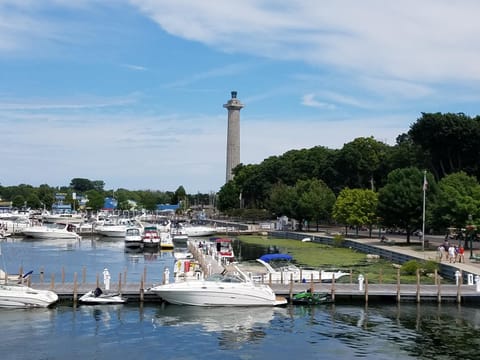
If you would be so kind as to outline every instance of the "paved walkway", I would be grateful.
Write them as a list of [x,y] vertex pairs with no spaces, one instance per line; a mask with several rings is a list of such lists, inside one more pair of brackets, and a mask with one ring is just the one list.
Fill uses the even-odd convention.
[[[432,260],[439,261],[438,252],[427,247],[422,252],[421,245],[418,241],[412,242],[412,245],[406,247],[406,240],[397,240],[395,244],[389,244],[383,243],[377,238],[362,238],[358,239],[352,238],[348,238],[349,240],[377,247],[387,248],[389,250],[422,260]],[[455,263],[442,259],[441,263],[447,265],[454,267],[463,272],[471,273],[480,276],[480,263],[470,259],[470,251],[465,249],[465,262],[461,263],[457,262]]]

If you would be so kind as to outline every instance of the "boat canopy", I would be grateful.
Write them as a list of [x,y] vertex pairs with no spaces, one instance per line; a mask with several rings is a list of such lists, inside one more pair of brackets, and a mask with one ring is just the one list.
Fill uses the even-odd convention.
[[264,260],[262,261],[267,262],[274,260],[292,261],[293,259],[294,258],[290,255],[286,254],[265,254],[260,257],[260,260]]

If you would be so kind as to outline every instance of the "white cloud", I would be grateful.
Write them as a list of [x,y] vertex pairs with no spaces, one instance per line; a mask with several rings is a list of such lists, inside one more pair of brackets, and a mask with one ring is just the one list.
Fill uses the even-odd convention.
[[306,106],[311,107],[329,109],[335,109],[335,106],[331,104],[323,102],[316,100],[316,95],[312,93],[308,94],[305,94],[302,98],[302,99],[301,103]]
[[385,3],[374,0],[358,1],[354,0],[326,1],[303,0],[292,2],[246,0],[239,3],[224,1],[214,1],[202,2],[190,0],[129,0],[171,34],[211,45],[227,51],[248,52],[256,55],[278,59],[294,59],[308,62],[316,66],[328,65],[353,74],[358,72],[372,76],[397,79],[404,81],[450,81],[470,79],[480,79],[480,69],[477,65],[480,59],[480,53],[476,48],[480,27],[477,16],[480,11],[480,3],[473,1],[454,2],[443,0],[406,1]]

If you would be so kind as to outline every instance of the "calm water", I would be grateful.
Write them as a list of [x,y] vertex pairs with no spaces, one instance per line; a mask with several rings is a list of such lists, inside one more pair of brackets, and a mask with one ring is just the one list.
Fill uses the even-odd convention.
[[[73,306],[69,304],[60,304],[51,309],[10,310],[0,309],[0,326],[3,330],[0,345],[0,359],[206,359],[295,359],[299,358],[320,359],[478,359],[480,348],[480,309],[465,306],[426,304],[410,304],[392,305],[370,304],[367,308],[363,304],[351,305],[290,306],[282,308],[203,308],[167,305],[132,305]],[[172,253],[142,254],[125,254],[122,241],[84,240],[66,244],[53,241],[9,240],[0,243],[7,270],[14,272],[22,265],[25,270],[33,269],[35,274],[43,266],[47,277],[52,272],[59,276],[63,265],[67,280],[74,271],[80,273],[83,265],[90,269],[86,276],[91,280],[107,266],[112,273],[127,271],[129,278],[136,279],[147,269],[149,279],[160,282],[164,267],[173,265]]]

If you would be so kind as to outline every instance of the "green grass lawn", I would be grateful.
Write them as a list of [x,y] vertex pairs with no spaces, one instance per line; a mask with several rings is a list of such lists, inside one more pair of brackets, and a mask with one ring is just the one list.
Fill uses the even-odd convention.
[[[349,248],[324,245],[311,242],[303,242],[296,240],[277,238],[255,235],[241,235],[236,238],[245,244],[250,244],[267,246],[275,246],[281,249],[281,253],[287,253],[291,255],[298,266],[305,267],[312,267],[326,270],[335,269],[340,269],[344,271],[352,271],[352,281],[356,282],[360,274],[368,278],[369,283],[396,283],[399,264],[394,264],[382,259],[367,259],[367,254],[359,252]],[[401,283],[416,283],[416,275],[408,275],[401,272],[400,279]],[[423,284],[433,284],[434,280],[432,276],[422,275],[420,281]],[[349,277],[343,277],[340,282],[350,282]]]

